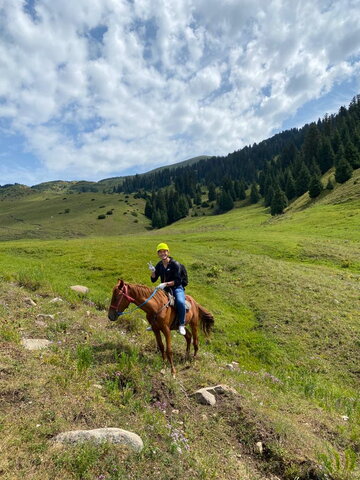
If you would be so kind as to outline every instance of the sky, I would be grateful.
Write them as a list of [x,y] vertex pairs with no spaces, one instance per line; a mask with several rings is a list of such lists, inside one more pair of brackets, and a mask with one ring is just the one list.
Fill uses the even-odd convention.
[[265,139],[280,131],[304,125],[349,104],[353,96],[360,93],[360,0],[193,0],[0,0],[0,185],[16,182],[31,185],[58,179],[95,181],[105,178],[143,172],[200,155],[224,155]]

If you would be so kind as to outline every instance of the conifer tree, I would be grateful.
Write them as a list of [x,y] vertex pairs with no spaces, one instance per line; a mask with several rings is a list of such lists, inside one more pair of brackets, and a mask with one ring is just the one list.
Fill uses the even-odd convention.
[[153,210],[152,203],[149,198],[148,200],[147,198],[145,206],[145,210],[144,213],[147,218],[152,219]]
[[296,195],[296,191],[295,182],[290,169],[287,170],[287,171],[285,187],[285,193],[288,199],[288,200],[292,200]]
[[309,186],[309,195],[311,198],[315,198],[320,195],[321,191],[323,190],[323,186],[321,181],[319,177],[315,175],[314,175],[311,180]]
[[343,157],[344,158],[340,159],[335,171],[335,178],[336,182],[341,183],[343,183],[350,179],[352,176],[353,169],[349,162]]
[[208,190],[208,199],[209,201],[213,201],[216,200],[216,190],[215,185],[212,181],[209,185]]
[[270,185],[264,198],[264,205],[267,207],[271,205],[273,197],[275,192],[274,188]]
[[260,199],[260,195],[258,191],[257,185],[254,182],[251,186],[250,197],[250,201],[252,204],[256,204],[259,200]]
[[288,203],[285,193],[279,188],[277,188],[274,194],[271,205],[271,215],[275,215],[282,214]]
[[356,169],[360,167],[360,156],[358,151],[355,147],[353,143],[351,141],[347,141],[349,142],[345,145],[345,157],[348,162],[349,162],[353,169]]
[[219,209],[221,212],[225,212],[230,210],[234,207],[234,203],[231,196],[227,191],[223,190],[222,191],[218,200],[218,205]]
[[243,200],[246,199],[246,189],[245,185],[243,181],[240,181],[239,192],[238,198],[239,200]]
[[324,173],[334,165],[335,161],[335,155],[329,139],[330,138],[323,138],[321,146],[319,152],[319,156],[318,163],[322,174],[323,173]]
[[296,195],[300,196],[305,193],[308,189],[310,181],[310,174],[308,169],[307,166],[303,163],[298,173],[295,181]]

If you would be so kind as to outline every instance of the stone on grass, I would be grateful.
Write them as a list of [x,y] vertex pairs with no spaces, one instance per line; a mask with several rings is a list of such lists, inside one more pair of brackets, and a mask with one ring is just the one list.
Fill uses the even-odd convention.
[[33,301],[30,297],[26,297],[25,299],[24,297],[24,302],[28,305],[32,306],[36,306],[37,305],[35,301]]
[[76,292],[79,293],[83,294],[87,294],[89,292],[89,288],[85,286],[79,285],[72,285],[74,286],[70,286],[70,290],[71,289]]
[[46,339],[22,339],[21,343],[27,351],[28,350],[38,350],[43,349],[48,347],[52,342]]
[[135,451],[141,451],[143,448],[143,441],[137,434],[118,428],[98,428],[100,429],[86,430],[79,430],[64,432],[57,435],[54,439],[55,442],[69,444],[75,444],[87,442],[101,443],[108,442],[114,444],[121,444],[129,447]]
[[235,394],[239,393],[233,388],[226,385],[220,384],[215,386],[202,388],[197,391],[192,395],[197,401],[199,403],[212,406],[216,404],[216,396],[218,395],[231,394]]
[[216,400],[215,395],[209,392],[206,388],[202,388],[195,392],[193,395],[199,404],[208,405],[212,406],[216,404]]
[[52,299],[52,301],[51,299],[49,303],[60,303],[64,301],[59,297],[56,297]]
[[55,319],[54,315],[48,314],[39,314],[36,316],[37,320],[44,320],[48,319],[53,320]]

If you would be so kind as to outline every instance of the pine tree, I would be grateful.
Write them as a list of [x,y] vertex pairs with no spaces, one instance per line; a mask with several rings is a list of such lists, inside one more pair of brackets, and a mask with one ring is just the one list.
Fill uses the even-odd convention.
[[275,215],[282,214],[288,203],[288,201],[285,194],[281,189],[277,188],[274,194],[271,205],[271,215]]
[[319,177],[317,176],[313,176],[310,182],[309,187],[309,194],[311,198],[315,198],[320,195],[321,191],[323,190],[323,186],[321,181]]
[[273,187],[271,185],[268,189],[266,194],[264,198],[264,205],[267,207],[271,205],[272,201],[275,191]]
[[240,181],[240,185],[238,199],[241,200],[245,200],[246,198],[246,189],[245,185],[243,181]]
[[153,209],[152,204],[149,198],[148,200],[147,198],[145,206],[145,210],[144,213],[147,218],[152,219]]
[[295,182],[296,194],[297,196],[301,196],[303,194],[308,191],[308,189],[310,181],[310,175],[309,171],[307,167],[303,162],[297,176]]
[[292,200],[296,195],[296,191],[295,182],[290,169],[288,169],[287,172],[285,187],[285,193],[288,199],[288,200]]
[[309,165],[314,157],[316,161],[319,153],[320,143],[320,133],[316,124],[315,123],[311,123],[309,128],[306,134],[304,142],[302,149],[304,154],[304,160],[307,165]]
[[230,210],[234,207],[234,203],[231,196],[228,192],[223,190],[220,195],[218,201],[218,205],[219,209],[221,212],[225,212]]
[[335,161],[335,155],[329,139],[327,138],[323,138],[319,153],[319,157],[318,161],[321,172],[324,173],[334,165]]
[[209,201],[213,201],[216,200],[216,188],[214,183],[212,181],[209,185],[208,190],[208,199]]
[[256,204],[259,201],[260,197],[257,186],[254,182],[251,186],[250,197],[250,201],[252,204]]
[[353,169],[356,169],[360,167],[360,156],[358,151],[355,147],[353,143],[350,141],[346,144],[345,149],[345,157],[348,162],[349,162]]
[[340,159],[335,171],[335,178],[336,182],[341,183],[343,183],[350,179],[352,176],[353,169],[349,162],[343,157],[344,158]]

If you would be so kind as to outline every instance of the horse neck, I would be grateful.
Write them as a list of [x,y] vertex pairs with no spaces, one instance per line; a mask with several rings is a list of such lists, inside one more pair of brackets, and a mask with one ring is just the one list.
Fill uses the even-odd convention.
[[[135,299],[136,303],[140,304],[146,301],[150,297],[154,290],[144,285],[128,284],[128,294]],[[158,296],[158,292],[151,300],[144,305],[141,309],[147,312],[157,310],[158,299],[154,298]]]

